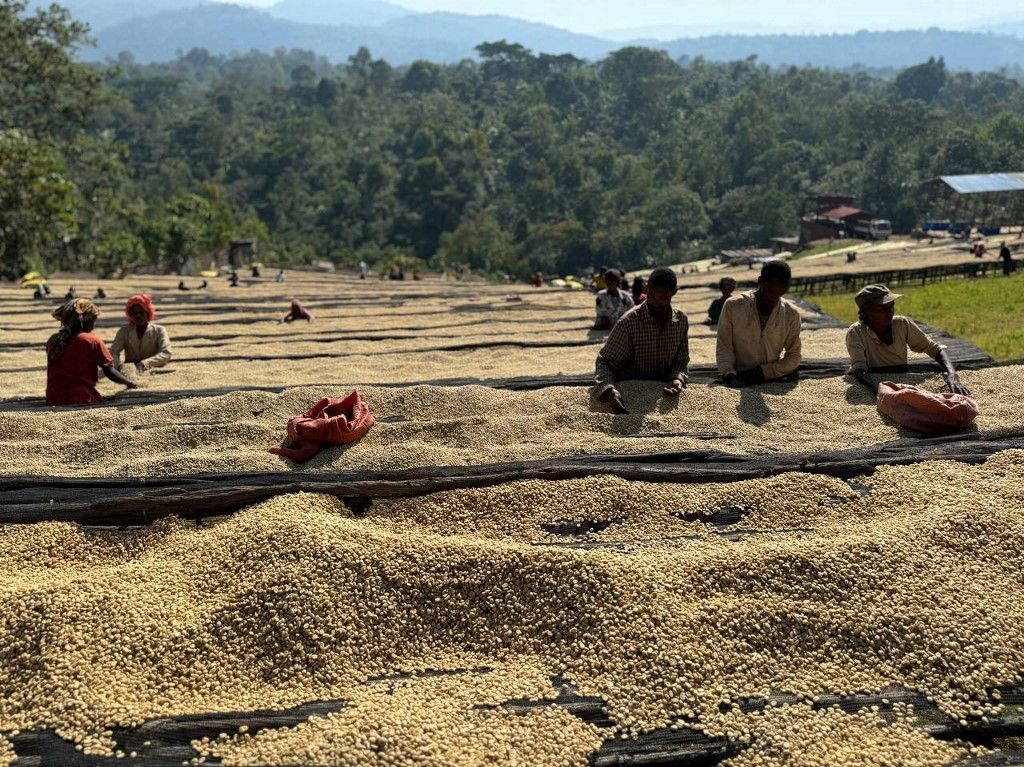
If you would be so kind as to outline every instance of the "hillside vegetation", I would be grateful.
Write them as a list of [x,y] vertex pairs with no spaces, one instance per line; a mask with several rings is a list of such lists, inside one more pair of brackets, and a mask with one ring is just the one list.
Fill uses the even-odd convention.
[[765,244],[771,236],[792,235],[807,199],[817,193],[847,192],[906,232],[919,217],[917,183],[938,174],[1024,168],[1024,87],[1004,75],[952,73],[937,59],[905,70],[892,79],[806,68],[773,70],[751,61],[717,65],[698,59],[683,66],[659,51],[626,47],[593,64],[568,55],[535,55],[520,46],[494,42],[479,46],[480,61],[444,66],[421,61],[399,69],[363,50],[340,67],[302,51],[218,58],[198,49],[170,63],[142,66],[127,58],[95,70],[72,59],[86,32],[58,10],[26,18],[20,1],[0,5],[0,23],[10,41],[0,58],[0,225],[5,230],[3,264],[10,275],[30,265],[115,273],[145,264],[174,269],[205,263],[235,236],[254,236],[272,247],[268,260],[291,263],[328,259],[341,263],[411,260],[465,264],[485,273],[573,272],[610,262],[631,267],[688,260],[721,246]]

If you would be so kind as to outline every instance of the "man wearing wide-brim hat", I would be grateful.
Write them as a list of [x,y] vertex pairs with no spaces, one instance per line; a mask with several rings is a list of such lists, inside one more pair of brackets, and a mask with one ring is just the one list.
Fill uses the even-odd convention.
[[949,389],[956,394],[970,394],[960,382],[954,366],[945,349],[928,337],[914,321],[908,317],[895,314],[895,302],[902,296],[891,292],[885,285],[868,285],[856,294],[855,300],[859,309],[859,321],[849,328],[846,335],[846,343],[851,361],[851,373],[870,386],[874,385],[866,373],[899,373],[908,371],[908,350],[929,355],[943,367]]

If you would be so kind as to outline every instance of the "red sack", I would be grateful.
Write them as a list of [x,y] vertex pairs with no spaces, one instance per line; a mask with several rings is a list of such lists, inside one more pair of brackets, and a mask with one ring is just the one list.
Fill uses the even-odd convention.
[[930,392],[913,385],[889,382],[879,384],[877,400],[877,410],[900,425],[924,434],[943,435],[964,431],[974,422],[979,413],[977,403],[969,397],[959,394]]
[[338,445],[354,443],[363,437],[376,422],[365,399],[355,390],[349,396],[343,399],[327,398],[321,400],[305,413],[290,419],[288,425],[288,443],[279,447],[271,448],[270,452],[303,463],[315,456],[324,445]]

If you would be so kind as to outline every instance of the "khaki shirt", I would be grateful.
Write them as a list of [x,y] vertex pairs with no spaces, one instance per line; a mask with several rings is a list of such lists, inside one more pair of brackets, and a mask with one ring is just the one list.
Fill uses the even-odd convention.
[[943,347],[931,340],[914,321],[907,317],[898,315],[893,317],[893,343],[888,345],[882,342],[874,332],[862,322],[857,322],[848,329],[846,336],[846,343],[851,362],[851,370],[866,370],[878,368],[904,366],[908,364],[908,349],[936,358]]
[[149,323],[142,337],[138,336],[135,326],[129,324],[119,329],[113,342],[110,346],[110,351],[114,359],[115,366],[120,365],[122,351],[126,363],[142,363],[145,369],[158,368],[167,364],[171,358],[171,348],[168,335],[164,327],[153,323]]
[[719,373],[723,376],[760,367],[767,381],[778,379],[797,371],[801,358],[801,317],[795,306],[784,299],[774,308],[764,328],[761,327],[753,290],[729,299],[724,305],[719,319],[716,356]]

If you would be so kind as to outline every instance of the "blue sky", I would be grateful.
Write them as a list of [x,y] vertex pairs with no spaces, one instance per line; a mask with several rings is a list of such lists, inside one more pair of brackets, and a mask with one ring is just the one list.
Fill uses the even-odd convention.
[[[498,13],[547,23],[581,32],[595,33],[609,30],[671,25],[709,31],[720,28],[744,32],[763,31],[851,31],[859,29],[911,29],[938,26],[949,28],[997,21],[1002,15],[1024,20],[1024,4],[1019,0],[937,0],[860,0],[856,3],[824,3],[818,0],[717,0],[713,2],[689,0],[644,0],[640,2],[593,0],[391,0],[415,11],[447,10],[477,14]],[[251,0],[254,4],[267,5],[274,0]]]

